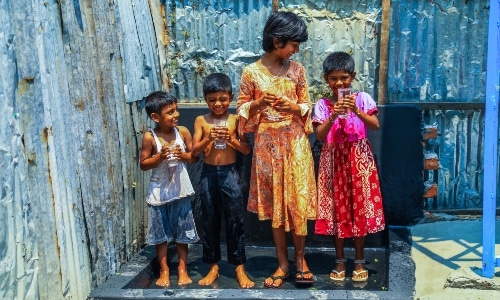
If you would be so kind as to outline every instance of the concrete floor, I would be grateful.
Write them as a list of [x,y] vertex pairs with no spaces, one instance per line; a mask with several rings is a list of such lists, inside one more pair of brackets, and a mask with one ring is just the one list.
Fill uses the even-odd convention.
[[[283,284],[282,289],[302,289],[329,290],[360,289],[378,291],[388,289],[386,255],[385,249],[367,249],[365,254],[367,262],[366,266],[369,271],[370,280],[364,283],[352,282],[350,278],[343,282],[338,284],[331,281],[328,276],[333,265],[335,258],[333,249],[315,249],[307,248],[306,258],[310,268],[314,273],[316,282],[312,285],[306,285],[296,284],[292,278],[295,270],[294,262],[290,260],[291,272],[291,278]],[[208,264],[204,264],[201,259],[202,247],[199,243],[190,247],[188,268],[193,284],[183,287],[177,286],[177,257],[174,253],[175,249],[171,249],[174,254],[169,264],[171,269],[171,289],[181,288],[188,289],[240,289],[235,277],[234,266],[230,265],[224,260],[219,263],[220,271],[220,276],[212,286],[200,286],[196,283],[208,272]],[[247,247],[247,262],[245,266],[247,273],[255,283],[255,288],[264,288],[263,283],[265,279],[274,272],[277,264],[274,248],[264,247]],[[127,284],[124,288],[137,288],[162,289],[153,283],[158,278],[159,270],[156,260],[152,259],[151,271],[149,275],[149,285],[145,288],[143,280],[140,285],[134,280]],[[347,273],[352,272],[354,265],[352,259],[348,259]],[[354,253],[351,249],[346,249],[346,257],[353,257]],[[146,251],[153,253],[153,248],[147,246]],[[293,249],[290,249],[289,257],[293,257]],[[223,248],[223,258],[227,252]]]
[[[329,273],[334,264],[334,248],[307,248],[306,259],[310,268],[314,272],[316,282],[312,285],[298,285],[292,280],[287,281],[280,289],[267,289],[263,287],[263,280],[275,271],[277,263],[273,247],[247,246],[247,262],[245,266],[248,274],[256,283],[255,287],[250,289],[240,289],[234,277],[234,267],[226,263],[225,252],[223,252],[223,259],[220,263],[220,276],[212,286],[206,287],[199,286],[197,283],[208,270],[208,265],[201,261],[202,245],[196,244],[191,246],[189,252],[189,274],[194,283],[184,287],[177,286],[177,260],[174,247],[170,247],[171,288],[161,288],[154,284],[158,274],[154,248],[149,246],[144,248],[143,251],[100,287],[92,292],[88,299],[163,299],[167,298],[184,299],[204,299],[208,298],[229,299],[393,299],[412,299],[415,285],[414,266],[410,256],[409,231],[403,228],[393,228],[388,231],[388,246],[367,248],[365,254],[370,279],[365,283],[353,283],[349,277],[344,283],[337,284],[329,279]],[[346,255],[349,259],[347,266],[347,276],[351,274],[353,267],[353,248],[346,248]],[[292,277],[296,266],[291,262]],[[290,248],[289,257],[293,257],[293,249]]]
[[[482,221],[480,217],[464,216],[454,216],[442,214],[429,214],[426,222],[410,227],[412,239],[412,258],[416,265],[415,275],[416,279],[415,292],[415,299],[423,300],[460,299],[500,299],[500,269],[496,268],[495,278],[490,279],[479,276],[482,272]],[[497,217],[495,229],[496,237],[496,245],[495,249],[496,257],[500,256],[500,218]]]

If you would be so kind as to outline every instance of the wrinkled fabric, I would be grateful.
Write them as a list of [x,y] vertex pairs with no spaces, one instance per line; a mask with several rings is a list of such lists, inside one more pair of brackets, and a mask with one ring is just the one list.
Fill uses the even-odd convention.
[[217,263],[221,258],[221,240],[220,242],[222,214],[225,218],[225,225],[227,252],[227,259],[229,264],[236,265],[244,264],[246,261],[244,237],[244,206],[240,178],[235,164],[220,166],[215,166],[204,164],[200,178],[200,198],[202,213],[203,233],[203,255],[202,260],[206,263]]
[[[161,205],[171,201],[184,198],[192,195],[195,193],[184,162],[181,161],[175,166],[169,168],[167,160],[163,160],[156,168],[152,169],[149,186],[148,194],[146,200],[149,205]],[[185,152],[185,145],[176,127],[174,129],[176,134],[176,138],[175,142],[181,146],[181,150]],[[157,149],[161,149],[162,147],[161,143],[153,130],[151,130],[156,143]]]
[[[383,230],[385,226],[382,198],[379,183],[379,177],[370,143],[367,138],[367,129],[364,124],[354,113],[350,112],[347,118],[337,118],[327,136],[323,145],[319,163],[318,178],[318,213],[315,225],[315,234],[334,235],[340,238],[359,237]],[[322,99],[315,105],[313,120],[315,125],[321,124],[327,120],[333,108],[328,99]],[[377,113],[376,105],[370,95],[365,93],[358,93],[356,103],[361,110],[368,114]]]
[[[249,195],[247,209],[251,212],[256,213],[260,220],[272,220],[272,228],[278,228],[283,226],[286,231],[294,230],[297,235],[307,236],[307,219],[314,220],[316,215],[317,198],[313,159],[310,145],[307,134],[312,132],[310,102],[307,84],[303,67],[299,63],[291,61],[289,69],[282,77],[274,77],[259,61],[244,68],[242,76],[238,100],[238,112],[240,116],[240,132],[255,132]],[[279,113],[279,119],[273,121],[268,119],[268,113],[265,109],[251,116],[248,112],[251,101],[261,96],[265,89],[270,90],[279,96],[283,96],[301,106],[301,116],[285,113]]]
[[149,245],[156,245],[165,242],[173,242],[185,244],[191,244],[197,242],[199,238],[195,225],[190,202],[191,196],[158,206],[148,205],[148,228],[146,240]]
[[237,103],[238,114],[241,116],[239,125],[242,132],[247,133],[256,131],[260,123],[271,123],[276,121],[269,120],[270,110],[266,108],[256,114],[249,116],[249,112],[250,102],[261,97],[265,91],[268,91],[298,104],[301,109],[301,117],[296,115],[284,112],[273,112],[273,115],[277,115],[279,121],[292,119],[303,127],[306,134],[312,133],[313,129],[311,121],[311,106],[308,87],[303,66],[297,62],[291,61],[288,71],[282,76],[277,77],[272,75],[262,64],[260,61],[249,65],[243,69]]
[[[339,117],[335,119],[334,124],[325,138],[325,143],[341,143],[345,140],[352,142],[362,139],[367,138],[367,129],[362,120],[357,117],[353,112],[349,111],[346,118],[341,118]],[[313,125],[316,126],[326,121],[333,110],[333,105],[328,98],[323,98],[317,102],[314,108],[314,114],[312,118]],[[356,104],[360,110],[364,111],[367,115],[378,114],[378,110],[374,101],[368,93],[362,92],[358,92],[356,99]],[[345,123],[342,128],[340,125],[341,121]]]

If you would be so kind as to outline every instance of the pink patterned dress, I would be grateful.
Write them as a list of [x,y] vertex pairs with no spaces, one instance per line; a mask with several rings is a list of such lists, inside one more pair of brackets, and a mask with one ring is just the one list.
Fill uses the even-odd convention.
[[[385,226],[383,207],[378,174],[370,143],[367,138],[367,127],[354,113],[350,112],[346,118],[337,118],[331,128],[324,141],[319,163],[318,178],[318,206],[317,219],[315,225],[315,234],[334,235],[340,238],[360,237],[383,230]],[[315,106],[313,120],[314,127],[326,121],[330,114],[332,105],[328,99],[321,99]],[[363,92],[358,92],[355,104],[368,115],[378,114],[376,104],[370,95]]]
[[[239,130],[243,132],[254,132],[254,151],[252,161],[249,196],[247,208],[250,212],[256,213],[260,220],[272,220],[272,227],[277,228],[283,226],[286,232],[293,230],[298,235],[303,236],[307,235],[307,220],[315,220],[317,198],[313,159],[308,134],[313,132],[311,120],[311,106],[304,69],[301,64],[291,61],[288,71],[280,77],[274,76],[261,64],[260,60],[245,67],[242,74],[237,106],[240,117]],[[249,110],[250,102],[261,96],[264,90],[268,90],[299,105],[301,109],[301,116],[283,112],[270,111],[266,109],[250,115]]]

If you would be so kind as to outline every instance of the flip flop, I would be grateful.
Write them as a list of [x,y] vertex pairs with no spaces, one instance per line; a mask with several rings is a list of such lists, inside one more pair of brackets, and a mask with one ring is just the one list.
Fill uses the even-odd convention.
[[[344,281],[345,279],[345,267],[344,265],[344,270],[338,271],[336,269],[332,269],[329,278],[333,281],[338,281],[336,282]],[[335,261],[337,265],[341,264],[345,264],[347,261],[346,257],[342,259],[336,259]],[[336,265],[335,267],[337,267]]]
[[301,272],[303,271],[297,271],[296,274],[295,278],[295,282],[299,284],[312,284],[316,281],[312,278],[314,277],[308,278],[304,277],[305,274],[312,274],[312,272],[311,271],[307,271]]
[[[284,283],[289,277],[288,273],[284,275],[280,275],[276,276],[272,275],[267,278],[271,278],[272,280],[271,284],[266,284],[265,280],[264,282],[264,287],[266,288],[273,289],[277,289],[281,288]],[[276,285],[275,286],[275,282],[278,280],[280,280],[280,284]]]
[[345,279],[345,270],[339,271],[332,269],[329,278],[334,281],[344,281]]
[[368,280],[368,271],[365,269],[361,269],[363,270],[353,271],[352,276],[352,281],[355,282],[363,282]]
[[[365,268],[362,269],[354,270],[352,274],[352,281],[355,282],[362,282],[367,281],[369,276],[368,272],[369,271]],[[365,260],[363,259],[359,259],[361,260],[354,260],[354,263],[357,264],[363,265],[365,264]]]

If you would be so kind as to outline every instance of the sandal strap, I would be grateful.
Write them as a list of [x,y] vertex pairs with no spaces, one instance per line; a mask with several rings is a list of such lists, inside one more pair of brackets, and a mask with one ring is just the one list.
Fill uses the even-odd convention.
[[362,260],[354,260],[354,263],[357,264],[365,264],[365,259],[360,259]]
[[337,259],[335,260],[336,264],[346,263],[347,262],[347,258],[342,258],[344,259]]

